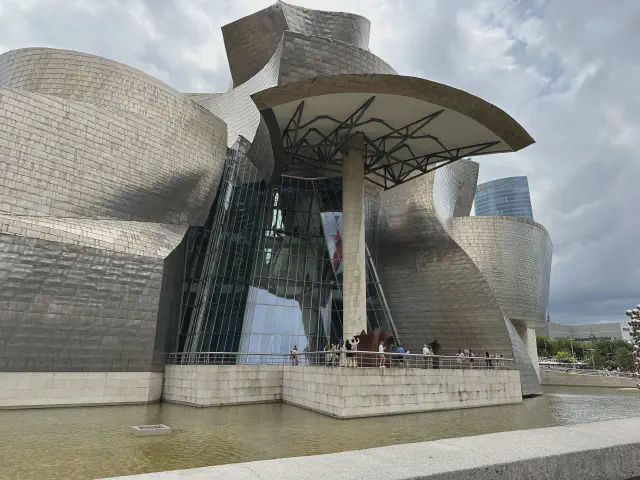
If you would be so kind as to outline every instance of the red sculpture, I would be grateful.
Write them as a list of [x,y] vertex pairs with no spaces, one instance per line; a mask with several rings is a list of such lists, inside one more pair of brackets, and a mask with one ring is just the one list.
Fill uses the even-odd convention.
[[[383,342],[385,352],[389,352],[394,339],[392,334],[385,332],[383,328],[379,327],[367,333],[363,330],[359,335],[355,335],[355,342],[357,345],[357,353],[355,357],[356,366],[371,367],[377,366],[376,361],[380,342]],[[383,364],[388,366],[388,358],[386,358]]]

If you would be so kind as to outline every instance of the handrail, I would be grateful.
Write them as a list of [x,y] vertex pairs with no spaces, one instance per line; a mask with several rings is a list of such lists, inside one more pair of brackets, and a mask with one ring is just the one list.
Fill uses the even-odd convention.
[[329,350],[325,351],[286,353],[219,352],[175,352],[168,355],[167,364],[172,365],[236,365],[259,364],[306,366],[383,368],[486,369],[497,369],[501,370],[517,368],[513,358],[464,357],[457,356],[433,355],[364,351]]
[[628,378],[638,378],[638,374],[634,372],[620,371],[612,371],[593,369],[587,369],[575,368],[570,365],[563,366],[559,365],[548,365],[540,364],[540,371],[563,373],[569,373],[578,375],[593,376],[621,377]]

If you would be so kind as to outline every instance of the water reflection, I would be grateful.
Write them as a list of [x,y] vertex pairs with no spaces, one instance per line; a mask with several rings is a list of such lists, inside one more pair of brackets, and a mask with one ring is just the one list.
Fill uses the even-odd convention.
[[[0,411],[0,458],[3,478],[38,479],[83,479],[301,455],[327,453],[386,445],[472,435],[510,430],[599,421],[640,415],[640,393],[601,389],[547,387],[543,396],[529,399],[517,405],[341,421],[291,406],[276,404],[200,409],[168,404],[137,406]],[[165,423],[172,427],[173,434],[165,437],[137,438],[127,432],[130,424]]]

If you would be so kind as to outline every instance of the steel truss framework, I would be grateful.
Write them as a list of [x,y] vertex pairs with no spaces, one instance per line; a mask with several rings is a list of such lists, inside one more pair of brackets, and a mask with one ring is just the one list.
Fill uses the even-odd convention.
[[[282,142],[284,150],[284,173],[294,168],[313,171],[341,172],[342,163],[349,140],[357,134],[363,135],[365,150],[364,155],[365,173],[368,180],[387,190],[465,157],[481,153],[501,142],[497,141],[469,145],[464,147],[447,148],[439,138],[421,131],[443,113],[444,108],[399,128],[394,128],[383,119],[375,118],[361,119],[377,97],[372,96],[345,120],[340,120],[328,115],[319,115],[301,124],[305,102],[301,101],[282,133]],[[408,141],[426,139],[434,142],[440,147],[438,151],[424,155],[417,154]],[[360,130],[363,126],[376,123],[388,128],[388,133],[374,138],[369,137]],[[335,124],[335,128],[325,135],[318,127],[317,123],[327,121]]]

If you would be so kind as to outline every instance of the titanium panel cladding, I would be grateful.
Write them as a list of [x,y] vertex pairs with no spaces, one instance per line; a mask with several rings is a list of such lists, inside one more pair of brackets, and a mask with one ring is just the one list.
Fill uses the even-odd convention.
[[37,48],[12,51],[0,56],[0,282],[0,370],[11,371],[149,371],[163,368],[162,354],[168,350],[167,338],[175,339],[184,257],[183,238],[189,225],[203,222],[216,193],[226,153],[226,124],[178,91],[139,71],[104,58],[63,50]]

